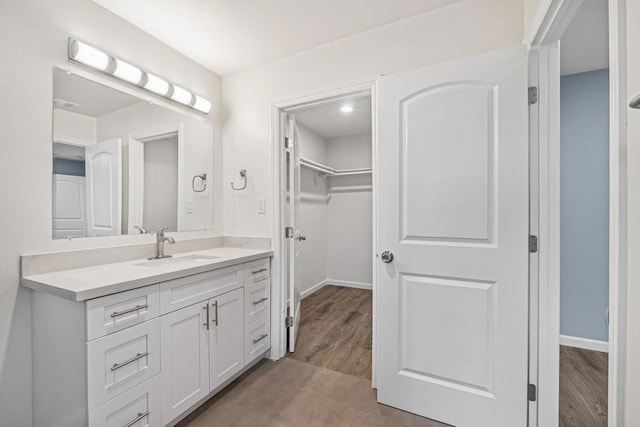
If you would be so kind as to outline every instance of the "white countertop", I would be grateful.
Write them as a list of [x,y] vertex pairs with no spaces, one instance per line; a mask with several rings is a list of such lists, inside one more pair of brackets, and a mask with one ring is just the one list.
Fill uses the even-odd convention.
[[37,291],[47,292],[74,301],[82,301],[178,278],[255,260],[267,257],[272,255],[272,251],[240,248],[221,247],[202,251],[173,254],[176,259],[192,255],[216,257],[212,259],[193,259],[181,262],[169,262],[161,265],[147,266],[136,265],[148,261],[144,259],[95,266],[22,277],[21,281],[22,285]]

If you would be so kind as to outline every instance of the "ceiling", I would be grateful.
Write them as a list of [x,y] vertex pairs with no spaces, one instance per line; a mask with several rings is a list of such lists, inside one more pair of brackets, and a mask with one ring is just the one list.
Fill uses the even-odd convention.
[[99,4],[199,63],[222,76],[259,64],[267,62],[422,13],[457,2],[462,0],[397,0],[381,1],[359,0],[230,0],[93,0]]
[[[300,110],[295,111],[296,122],[301,124],[328,140],[333,139],[364,134],[372,132],[372,120],[371,99],[369,95],[357,97],[344,98]],[[349,105],[353,107],[352,113],[343,113],[340,108],[345,105]]]
[[585,0],[561,39],[561,74],[565,75],[607,68],[609,67],[608,34],[608,0]]
[[93,117],[98,117],[143,101],[137,98],[119,91],[58,69],[54,69],[53,82],[53,99],[60,99],[78,104],[78,106],[63,109],[75,113]]

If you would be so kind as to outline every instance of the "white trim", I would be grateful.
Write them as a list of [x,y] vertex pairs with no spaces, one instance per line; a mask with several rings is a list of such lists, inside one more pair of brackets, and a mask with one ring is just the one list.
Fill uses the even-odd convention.
[[524,43],[530,46],[538,46],[559,40],[582,4],[584,0],[550,0],[547,8],[540,8],[532,26],[524,41]]
[[610,82],[610,183],[609,244],[609,308],[610,312],[609,339],[608,426],[625,426],[626,384],[626,340],[627,240],[627,145],[626,122],[627,100],[626,69],[626,0],[609,0],[609,60]]
[[373,284],[371,283],[358,282],[338,280],[334,279],[327,279],[326,282],[327,285],[332,285],[336,286],[354,288],[358,289],[373,290]]
[[538,189],[538,221],[539,237],[537,294],[538,298],[537,323],[538,352],[530,357],[537,360],[539,398],[537,403],[538,426],[558,425],[559,419],[559,345],[560,323],[560,86],[560,49],[558,41],[539,48],[539,70],[538,135],[539,139],[538,148],[539,175],[537,179]]
[[318,291],[328,284],[326,279],[319,282],[305,290],[300,293],[300,298],[303,299],[309,296]]
[[[271,106],[271,126],[273,186],[272,202],[274,206],[272,276],[272,314],[271,329],[272,341],[270,357],[274,361],[286,356],[286,332],[285,321],[287,306],[284,275],[285,268],[284,249],[285,240],[284,235],[285,224],[284,219],[284,191],[285,181],[284,176],[285,150],[282,144],[283,138],[283,112],[328,102],[346,96],[352,96],[356,94],[370,94],[372,98],[372,133],[373,145],[372,149],[373,165],[377,164],[376,118],[375,85],[377,76],[369,78],[342,84],[272,101]],[[375,281],[376,273],[374,268],[372,339],[372,386],[375,387],[376,356],[376,333],[377,329],[375,321],[376,300]],[[376,224],[376,171],[374,165],[373,176],[373,239],[374,255],[377,243]]]
[[[559,372],[557,360],[559,352],[559,268],[560,264],[559,243],[559,182],[559,40],[582,0],[550,0],[546,9],[540,10],[530,33],[525,40],[540,53],[539,113],[540,165],[538,183],[540,187],[539,202],[539,266],[538,353],[531,352],[531,358],[537,358],[539,399],[538,404],[538,426],[558,425]],[[609,0],[610,102],[610,147],[609,300],[610,310],[609,341],[609,379],[608,426],[624,426],[625,380],[626,288],[626,134],[625,116],[626,108],[626,55],[625,0]],[[532,314],[531,321],[536,321]]]
[[[163,136],[177,133],[178,165],[178,171],[177,194],[178,203],[177,210],[177,230],[179,230],[184,226],[186,214],[183,208],[185,205],[184,177],[185,169],[184,165],[185,161],[185,157],[184,122],[178,122],[178,123],[161,126],[131,133],[128,136],[129,143],[133,140],[143,143],[159,139]],[[130,231],[135,234],[135,231],[131,230]],[[131,227],[127,224],[128,229]],[[131,213],[131,206],[129,211]]]
[[571,336],[564,335],[560,335],[559,343],[563,346],[567,346],[571,347],[608,353],[609,349],[609,344],[607,341],[603,341]]
[[[539,223],[539,127],[539,103],[530,105],[529,112],[529,148],[530,152],[529,169],[530,177],[529,184],[530,220],[529,231],[530,235],[540,236]],[[534,253],[529,256],[529,345],[529,384],[539,384],[538,376],[539,320],[538,316],[539,312],[539,253]],[[529,54],[529,86],[539,87],[539,73],[540,54],[539,49],[530,49]],[[538,426],[538,401],[529,401],[529,426]]]

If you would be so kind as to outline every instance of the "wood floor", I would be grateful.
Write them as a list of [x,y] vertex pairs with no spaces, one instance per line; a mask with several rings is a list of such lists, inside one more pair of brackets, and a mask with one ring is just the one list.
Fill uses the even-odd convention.
[[372,343],[372,291],[328,285],[301,301],[301,318],[295,352],[288,355],[290,358],[371,381]]
[[608,354],[601,352],[562,346],[560,346],[560,427],[599,427],[607,425],[607,396],[608,376]]
[[[276,362],[264,361],[244,374],[180,423],[180,427],[246,426],[257,427],[319,426],[344,427],[366,426],[429,427],[444,427],[444,424],[376,403],[376,390],[371,388],[371,328],[372,300],[371,291],[333,286],[327,286],[302,301],[302,314],[296,352]],[[562,346],[560,352],[560,427],[598,427],[607,425],[607,354]]]
[[447,427],[440,423],[376,403],[376,394],[369,381],[285,357],[277,362],[264,361],[246,373],[180,423],[178,427],[322,427]]

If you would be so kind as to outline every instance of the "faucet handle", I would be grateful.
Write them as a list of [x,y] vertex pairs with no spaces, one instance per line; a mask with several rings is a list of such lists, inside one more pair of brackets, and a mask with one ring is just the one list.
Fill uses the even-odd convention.
[[157,236],[160,237],[164,237],[165,233],[164,232],[169,228],[165,226],[166,227],[161,228],[157,233]]
[[147,234],[147,230],[139,226],[135,226],[133,227],[139,231],[139,234]]

